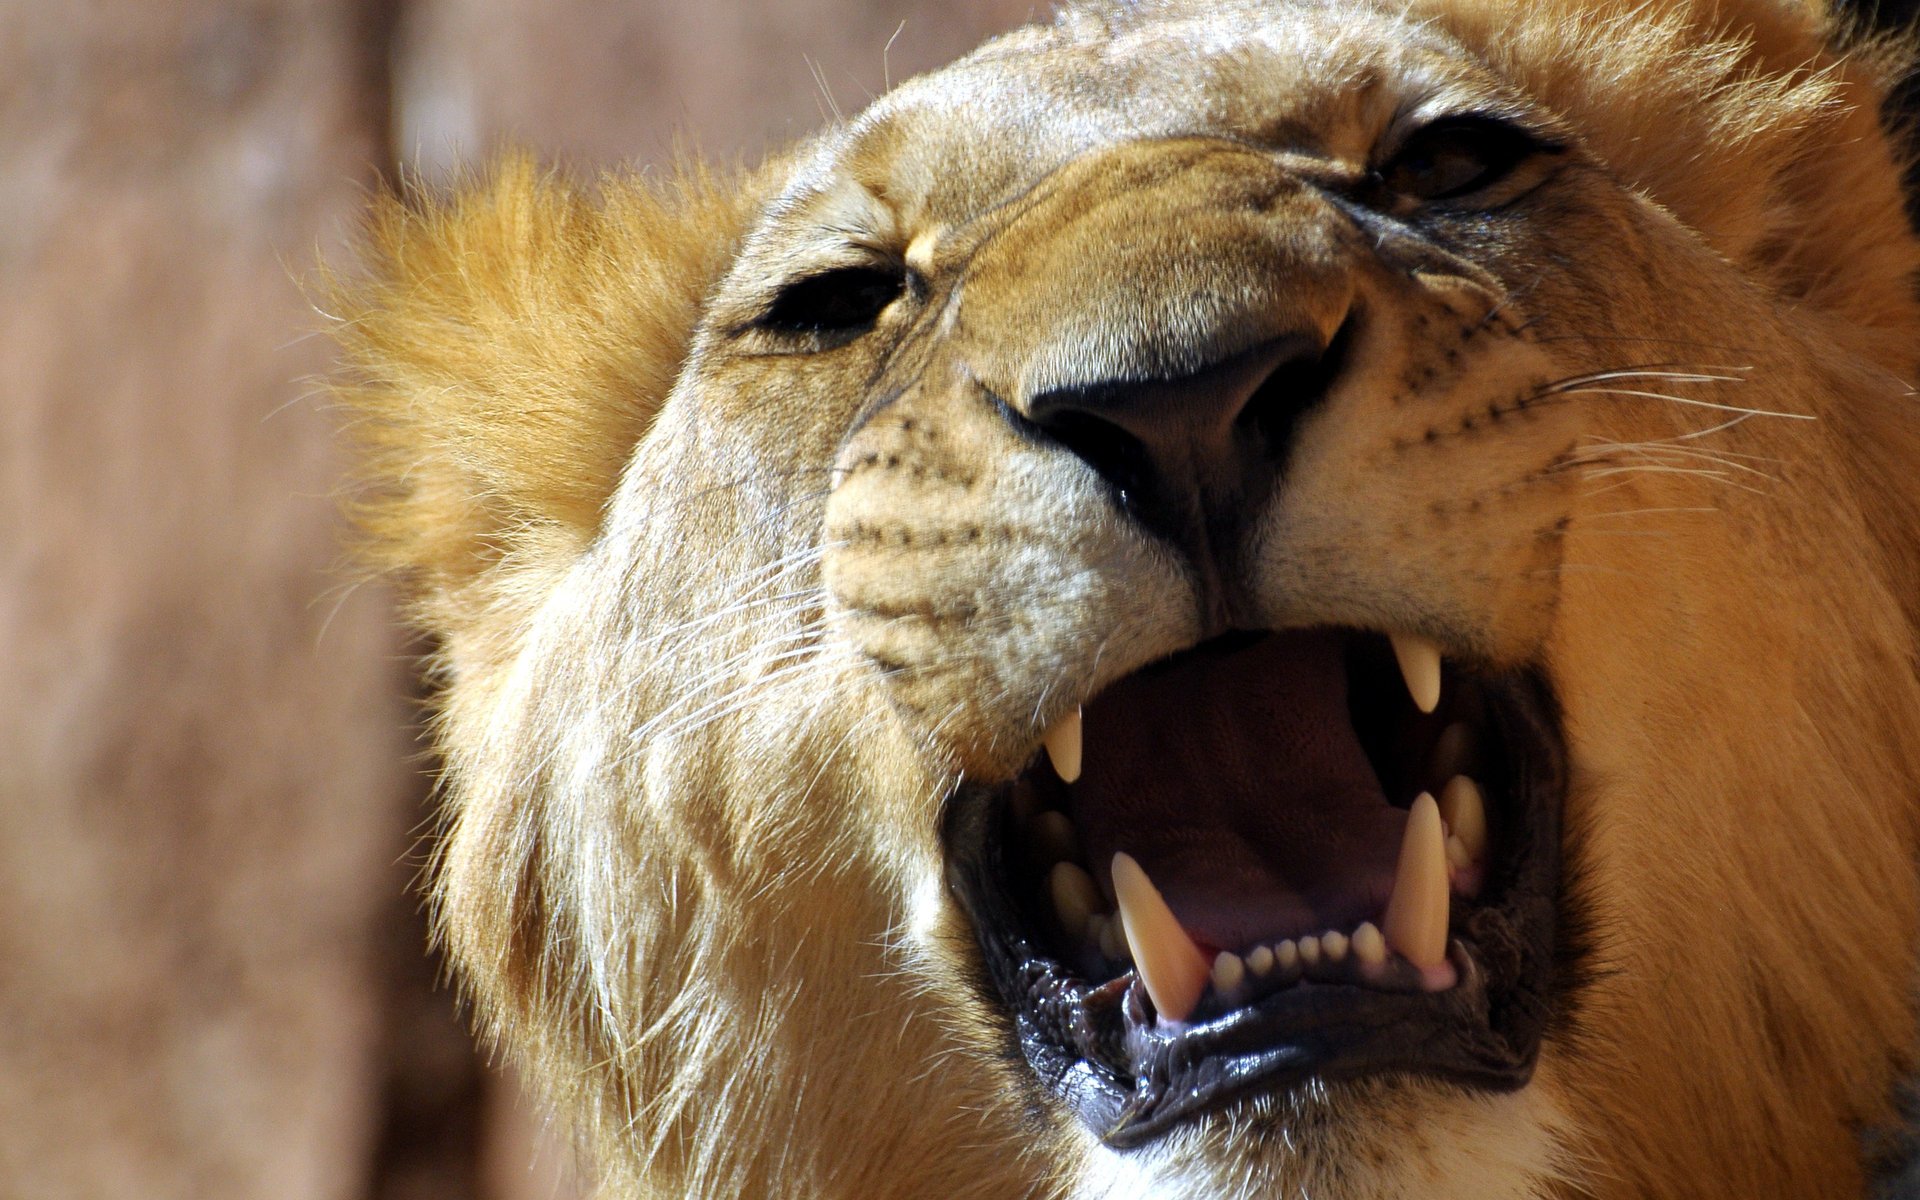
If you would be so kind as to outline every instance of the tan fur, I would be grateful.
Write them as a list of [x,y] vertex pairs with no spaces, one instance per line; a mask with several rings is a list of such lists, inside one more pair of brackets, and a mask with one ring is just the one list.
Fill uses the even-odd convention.
[[[1872,47],[1841,54],[1817,13],[1762,1],[1296,6],[1168,0],[1017,31],[741,181],[604,179],[593,196],[515,159],[449,196],[376,211],[371,278],[340,293],[356,378],[342,390],[365,417],[373,562],[412,580],[419,618],[443,644],[447,816],[436,870],[441,927],[485,1021],[574,1124],[616,1196],[1816,1197],[1861,1192],[1860,1135],[1884,1123],[1913,1039],[1916,778],[1920,776],[1920,426],[1907,383],[1920,356],[1919,256],[1877,112],[1893,57]],[[1574,768],[1565,852],[1594,948],[1526,1090],[1488,1097],[1401,1079],[1324,1086],[1258,1101],[1128,1156],[1101,1148],[1035,1091],[977,983],[977,950],[942,881],[937,812],[957,773],[1005,779],[1064,705],[1197,637],[1196,585],[1184,567],[1115,510],[1069,454],[1019,440],[978,389],[1011,399],[1155,354],[1202,360],[1264,320],[1325,329],[1356,305],[1367,315],[1354,365],[1298,430],[1285,484],[1260,519],[1255,586],[1265,623],[1415,628],[1491,664],[1538,663],[1559,691]],[[1572,135],[1582,156],[1543,211],[1449,258],[1364,240],[1293,174],[1366,158],[1416,77],[1480,102],[1505,95]],[[809,351],[749,327],[781,282],[861,255],[901,256],[928,280],[928,307],[895,304],[863,338]],[[1556,381],[1653,365],[1691,378],[1638,377],[1556,392]]]
[[754,178],[721,179],[695,167],[670,184],[610,176],[598,201],[542,174],[529,157],[514,156],[498,162],[486,183],[467,185],[450,204],[421,209],[390,196],[376,202],[364,244],[369,279],[359,287],[328,280],[341,341],[356,374],[351,393],[363,463],[354,505],[371,563],[412,576],[418,621],[444,639],[447,657],[483,676],[512,655],[529,613],[593,532],[622,467],[678,373],[704,291],[723,269],[762,192]]

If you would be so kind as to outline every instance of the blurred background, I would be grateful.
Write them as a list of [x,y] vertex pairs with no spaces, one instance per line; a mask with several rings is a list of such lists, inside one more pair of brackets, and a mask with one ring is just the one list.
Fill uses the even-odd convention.
[[349,263],[353,227],[370,191],[405,165],[430,180],[509,142],[587,176],[606,163],[663,161],[683,142],[720,158],[753,157],[995,32],[1035,16],[1033,0],[286,0],[0,0],[0,1200],[557,1198],[579,1194],[565,1154],[476,1051],[426,942],[415,883],[430,761],[418,740],[410,648],[377,588],[347,586],[333,494],[342,459],[316,383],[332,353],[300,285],[319,259]]

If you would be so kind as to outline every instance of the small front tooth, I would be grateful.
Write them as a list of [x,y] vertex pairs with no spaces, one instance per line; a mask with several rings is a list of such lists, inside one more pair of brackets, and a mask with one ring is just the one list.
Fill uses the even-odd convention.
[[1276,966],[1283,970],[1292,970],[1300,961],[1299,945],[1292,939],[1286,939],[1275,944],[1273,950]]
[[1121,921],[1137,972],[1159,1014],[1171,1021],[1183,1021],[1191,1014],[1210,976],[1210,965],[1181,926],[1142,867],[1130,856],[1122,852],[1114,854],[1111,870]]
[[1462,840],[1456,835],[1449,834],[1445,841],[1446,859],[1450,868],[1464,871],[1473,865],[1473,859]]
[[1436,710],[1441,694],[1441,651],[1435,643],[1419,635],[1404,633],[1391,634],[1392,647],[1413,701],[1422,713],[1430,713]]
[[1028,831],[1035,851],[1041,862],[1048,864],[1076,859],[1080,856],[1077,836],[1070,818],[1056,810],[1047,810],[1036,814],[1029,824]]
[[1258,945],[1251,950],[1246,957],[1247,968],[1255,977],[1263,977],[1271,971],[1275,963],[1275,959],[1272,949],[1265,945]]
[[1438,800],[1439,812],[1450,834],[1461,841],[1471,861],[1480,861],[1485,855],[1488,839],[1488,830],[1484,797],[1475,781],[1464,775],[1454,775],[1445,786]]
[[1372,922],[1363,922],[1354,932],[1351,939],[1352,953],[1362,965],[1376,967],[1384,964],[1388,955],[1385,940],[1379,929]]
[[1330,931],[1320,936],[1322,954],[1331,962],[1340,962],[1346,957],[1349,947],[1349,939],[1344,933],[1337,931]]
[[1430,778],[1436,781],[1445,781],[1468,770],[1472,764],[1476,751],[1476,739],[1473,729],[1465,723],[1456,722],[1447,726],[1436,739],[1429,757],[1428,769]]
[[1070,937],[1079,938],[1086,934],[1090,918],[1102,911],[1103,903],[1096,883],[1087,871],[1076,863],[1063,861],[1055,863],[1049,875],[1049,892],[1062,927]]
[[1442,822],[1436,802],[1429,793],[1422,793],[1413,803],[1405,829],[1393,887],[1381,925],[1386,944],[1420,968],[1434,968],[1445,962],[1449,912],[1449,883]]
[[1098,939],[1101,950],[1107,959],[1116,963],[1131,962],[1131,955],[1120,919],[1117,915],[1109,917],[1097,917],[1100,923]]
[[1073,711],[1057,720],[1043,735],[1043,744],[1055,772],[1063,782],[1072,783],[1081,775],[1083,756],[1083,724],[1081,707],[1076,706]]
[[1308,935],[1298,939],[1298,953],[1301,962],[1307,965],[1315,965],[1320,961],[1322,948],[1318,936]]
[[1238,955],[1230,952],[1221,952],[1215,958],[1211,968],[1211,982],[1216,993],[1224,996],[1236,990],[1246,978],[1246,964]]

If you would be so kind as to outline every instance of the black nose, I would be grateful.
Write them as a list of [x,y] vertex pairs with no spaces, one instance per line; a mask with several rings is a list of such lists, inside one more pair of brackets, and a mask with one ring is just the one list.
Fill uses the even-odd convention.
[[1028,401],[1026,416],[1043,431],[1092,466],[1118,490],[1124,507],[1149,527],[1190,550],[1212,555],[1222,529],[1233,527],[1269,493],[1282,467],[1297,419],[1324,395],[1338,367],[1345,328],[1329,344],[1312,335],[1287,334],[1180,378],[1137,381],[1110,381],[1047,391]]

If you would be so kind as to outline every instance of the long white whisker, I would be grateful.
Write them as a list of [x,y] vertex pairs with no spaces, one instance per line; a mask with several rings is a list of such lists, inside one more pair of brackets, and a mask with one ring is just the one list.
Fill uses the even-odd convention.
[[1660,474],[1686,476],[1709,479],[1754,494],[1762,494],[1759,489],[1739,482],[1723,472],[1705,469],[1649,464],[1631,464],[1595,470],[1588,473],[1590,478],[1602,478],[1618,475],[1645,474]]
[[1755,416],[1767,416],[1797,420],[1816,420],[1815,415],[1761,409],[1677,396],[1669,394],[1628,389],[1578,387],[1565,389],[1563,394],[1602,394],[1662,400],[1678,404],[1694,406]]
[[1751,419],[1756,414],[1750,413],[1742,413],[1728,420],[1709,428],[1675,436],[1671,441],[1689,441],[1712,435],[1735,427]]
[[1742,458],[1757,461],[1779,463],[1778,459],[1749,456],[1671,445],[1659,442],[1635,443],[1619,443],[1601,442],[1564,461],[1572,465],[1615,463],[1624,458],[1647,462],[1700,462],[1778,482],[1774,475],[1733,459]]
[[1606,518],[1651,515],[1702,514],[1724,515],[1720,508],[1709,506],[1670,506],[1617,510],[1586,514],[1584,519],[1591,520]]
[[[1591,384],[1629,379],[1664,379],[1682,382],[1742,383],[1750,381],[1746,373],[1752,368],[1708,366],[1682,369],[1665,369],[1668,364],[1653,364],[1646,367],[1621,368],[1568,377],[1543,389],[1547,394]],[[1730,374],[1724,372],[1741,372]]]

